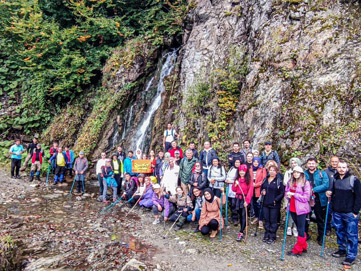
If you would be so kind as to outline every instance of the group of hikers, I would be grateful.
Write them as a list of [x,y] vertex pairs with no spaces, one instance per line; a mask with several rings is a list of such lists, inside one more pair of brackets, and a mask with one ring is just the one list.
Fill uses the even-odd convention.
[[[204,142],[204,148],[198,153],[195,143],[191,142],[184,152],[177,142],[177,133],[169,123],[163,137],[163,148],[156,154],[151,150],[149,156],[137,149],[136,154],[129,150],[127,156],[120,145],[109,158],[104,151],[96,164],[95,169],[99,184],[99,199],[108,205],[111,198],[114,204],[121,200],[133,207],[137,205],[144,209],[149,209],[154,215],[154,226],[162,221],[172,221],[175,225],[174,230],[179,230],[187,223],[194,222],[195,231],[214,239],[229,221],[240,228],[235,240],[240,242],[247,238],[248,216],[257,228],[264,230],[263,241],[270,245],[275,243],[281,220],[281,209],[287,209],[285,235],[298,237],[296,243],[286,254],[299,257],[308,251],[307,241],[311,238],[309,227],[311,220],[317,223],[317,243],[324,246],[324,237],[330,235],[333,227],[337,235],[338,250],[331,255],[337,258],[344,257],[342,264],[350,266],[354,263],[358,250],[358,233],[359,213],[361,206],[361,185],[359,179],[350,173],[348,163],[336,156],[330,157],[330,164],[325,170],[321,170],[316,157],[309,157],[304,164],[297,156],[290,159],[287,171],[282,174],[280,170],[280,159],[277,151],[273,149],[271,142],[265,142],[263,152],[252,149],[250,140],[244,140],[242,146],[237,142],[233,143],[233,150],[229,153],[227,162],[223,165],[217,153],[211,146],[209,141]],[[54,185],[63,183],[65,174],[69,171],[70,177],[75,171],[75,179],[78,184],[77,193],[84,193],[84,182],[88,167],[88,162],[82,151],[76,159],[74,153],[66,146],[64,150],[54,141],[48,161],[54,174]],[[31,160],[30,182],[34,180],[34,173],[39,181],[41,163],[46,157],[35,137],[27,149],[28,153],[22,171]],[[25,150],[18,139],[10,149],[12,161],[11,174],[14,179],[18,176],[21,162],[21,155]],[[133,172],[132,161],[138,159],[149,159],[151,164],[151,174],[142,174]],[[108,188],[112,189],[112,196],[107,195]]]

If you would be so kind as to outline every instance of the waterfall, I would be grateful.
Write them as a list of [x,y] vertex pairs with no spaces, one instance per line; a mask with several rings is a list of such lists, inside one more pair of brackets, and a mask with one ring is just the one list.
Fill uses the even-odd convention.
[[125,138],[128,131],[131,126],[132,116],[133,118],[133,111],[134,105],[135,104],[131,105],[130,109],[126,114],[124,120],[124,126],[122,135],[121,140],[123,140]]
[[[163,57],[166,58],[161,70],[157,87],[157,91],[151,105],[148,109],[144,114],[144,118],[136,132],[135,137],[137,139],[135,144],[136,148],[133,150],[144,148],[144,144],[145,138],[147,134],[147,131],[151,123],[152,118],[157,110],[161,104],[161,95],[165,89],[164,82],[164,78],[169,75],[172,71],[176,62],[177,54],[177,50],[168,53]],[[152,84],[148,84],[148,88],[149,86]]]

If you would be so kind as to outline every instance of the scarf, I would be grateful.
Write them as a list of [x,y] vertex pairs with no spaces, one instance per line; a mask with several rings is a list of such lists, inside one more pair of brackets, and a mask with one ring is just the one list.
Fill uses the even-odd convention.
[[210,198],[209,200],[205,198],[207,202],[212,203],[214,199],[214,194],[212,189],[210,188],[206,188],[203,193],[204,194],[206,193],[204,192],[209,192],[211,196],[211,200]]
[[[258,157],[254,157],[252,160],[252,166],[254,171],[255,171],[259,168],[263,167],[263,165],[261,163],[261,159]],[[254,161],[258,161],[258,165],[259,164],[256,168],[253,164]]]

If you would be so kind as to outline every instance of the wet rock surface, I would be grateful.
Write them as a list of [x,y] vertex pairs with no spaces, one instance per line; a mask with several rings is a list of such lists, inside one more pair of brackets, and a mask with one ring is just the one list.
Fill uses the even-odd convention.
[[[77,202],[75,194],[69,199],[69,187],[46,187],[44,183],[40,183],[40,188],[34,189],[26,180],[11,180],[4,172],[0,171],[1,204],[0,209],[0,236],[10,235],[19,245],[24,270],[183,270],[305,270],[340,270],[342,260],[330,257],[336,246],[334,232],[326,241],[325,258],[320,257],[321,247],[314,240],[309,243],[308,253],[300,258],[286,256],[284,261],[280,261],[283,237],[283,228],[279,229],[277,243],[269,245],[262,242],[262,229],[254,238],[255,226],[250,224],[247,243],[239,243],[235,241],[239,228],[229,224],[223,231],[222,242],[219,242],[219,235],[213,240],[193,232],[195,227],[193,223],[187,225],[178,232],[171,230],[167,237],[163,238],[172,223],[152,225],[153,216],[150,211],[137,208],[125,218],[126,214],[130,209],[126,206],[120,210],[120,202],[109,214],[101,215],[100,211],[106,206],[96,201],[98,187],[86,183],[86,189],[90,195]],[[290,249],[295,241],[295,237],[287,237],[286,252]],[[312,224],[312,239],[316,238],[314,224]],[[353,268],[361,264],[359,256]],[[61,195],[55,198],[45,197],[48,195]]]

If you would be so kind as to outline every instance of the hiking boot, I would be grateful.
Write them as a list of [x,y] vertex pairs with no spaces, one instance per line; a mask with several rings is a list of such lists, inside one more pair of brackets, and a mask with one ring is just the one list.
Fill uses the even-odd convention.
[[182,228],[181,227],[177,225],[174,227],[174,231],[178,231]]
[[276,240],[274,239],[269,239],[267,242],[267,244],[271,245],[274,244]]
[[34,176],[30,176],[29,181],[29,182],[33,182],[34,178]]
[[292,256],[299,257],[301,256],[301,254],[297,254],[293,253],[292,249],[291,251],[288,251],[287,254],[288,256]]
[[57,182],[54,182],[53,185],[57,185]]
[[288,227],[287,230],[287,236],[292,236],[292,231],[291,227]]
[[11,179],[16,179],[16,176],[11,176]]
[[37,175],[36,178],[36,180],[40,182],[41,180],[40,179],[40,175]]
[[264,229],[263,222],[264,221],[259,221],[259,225],[258,228],[260,229]]
[[330,236],[331,234],[331,230],[327,230],[326,232],[326,236]]
[[194,233],[196,233],[200,232],[199,227],[198,225],[197,225],[194,231]]
[[239,233],[237,237],[236,241],[241,242],[242,241],[244,237],[243,233]]
[[293,236],[298,237],[298,232],[296,228],[293,228],[292,230]]
[[352,266],[353,265],[355,260],[353,259],[347,258],[341,263],[344,265],[348,266]]
[[251,223],[252,225],[257,223],[258,222],[258,218],[255,218]]
[[346,255],[346,251],[344,250],[340,250],[339,248],[339,250],[333,253],[332,254],[333,257],[338,258],[342,257]]
[[218,230],[212,230],[210,236],[210,238],[215,238],[218,232]]
[[160,219],[158,218],[156,218],[153,222],[152,224],[155,225],[160,223]]
[[265,236],[264,236],[262,240],[263,242],[267,243],[269,241],[269,237]]
[[20,175],[17,175],[16,177],[17,179],[21,179]]

